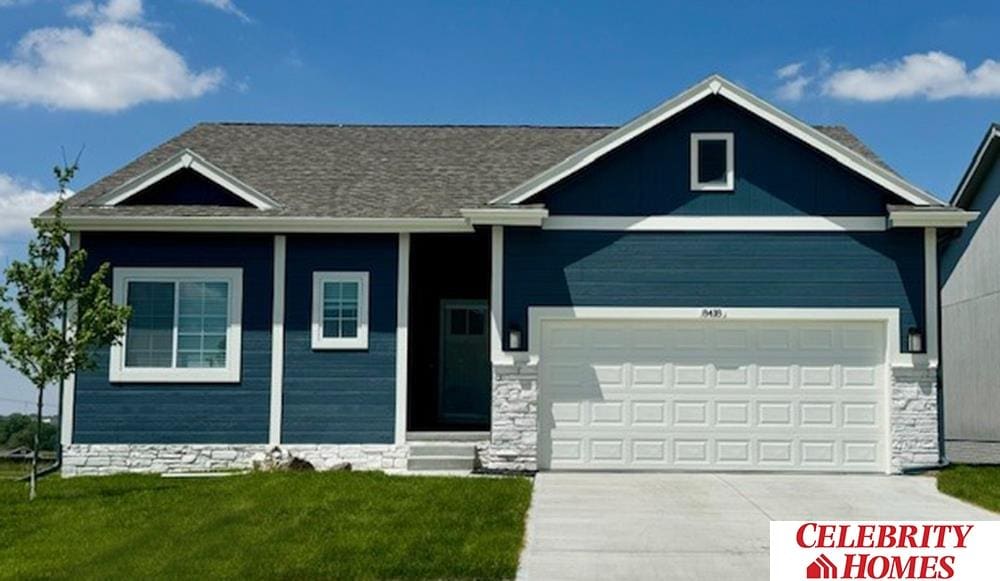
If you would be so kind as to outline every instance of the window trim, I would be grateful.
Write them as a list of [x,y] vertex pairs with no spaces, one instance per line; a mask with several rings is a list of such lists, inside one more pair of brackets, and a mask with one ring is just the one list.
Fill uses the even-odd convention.
[[[369,345],[369,309],[370,277],[369,272],[359,271],[315,271],[313,275],[312,296],[312,303],[311,346],[313,350],[367,350]],[[359,284],[357,337],[324,337],[322,333],[323,329],[323,285],[328,282],[353,282]]]
[[[112,383],[239,383],[241,368],[241,338],[242,292],[243,268],[132,268],[115,267],[113,271],[113,303],[120,305],[126,305],[128,282],[203,282],[220,281],[229,284],[229,313],[226,337],[226,368],[179,368],[125,367],[125,347],[127,340],[127,330],[123,335],[120,343],[111,347],[109,376]],[[175,322],[174,333],[174,349],[177,349],[176,335],[177,331]]]
[[[734,134],[730,132],[697,132],[691,134],[690,149],[690,187],[691,191],[708,192],[734,192],[735,178],[734,145]],[[700,182],[698,178],[699,174],[699,144],[703,141],[724,141],[726,145],[726,182]]]

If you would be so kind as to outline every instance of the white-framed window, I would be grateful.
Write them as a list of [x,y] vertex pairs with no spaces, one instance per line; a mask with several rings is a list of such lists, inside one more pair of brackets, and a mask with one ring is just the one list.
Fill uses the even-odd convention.
[[239,383],[241,351],[242,268],[113,268],[113,299],[115,303],[130,305],[132,312],[122,343],[111,348],[110,377],[111,382],[228,383]]
[[690,186],[692,191],[733,191],[735,180],[734,155],[734,137],[732,133],[715,133],[692,133],[690,149]]
[[368,326],[369,272],[314,272],[313,278],[312,333],[312,346],[313,350],[328,349],[368,349]]

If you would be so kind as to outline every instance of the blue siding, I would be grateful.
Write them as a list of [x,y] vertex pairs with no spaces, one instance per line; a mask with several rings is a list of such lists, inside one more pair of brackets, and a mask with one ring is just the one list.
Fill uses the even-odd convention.
[[182,169],[129,198],[123,201],[120,205],[124,206],[139,205],[197,205],[220,206],[253,207],[249,203],[191,169]]
[[88,234],[82,236],[81,245],[87,250],[90,269],[106,261],[117,267],[241,267],[244,275],[242,354],[241,382],[236,384],[109,384],[109,351],[103,348],[96,354],[97,368],[77,374],[74,443],[262,443],[267,441],[269,413],[273,237],[244,235]]
[[902,337],[910,326],[924,327],[923,293],[924,277],[922,228],[868,233],[703,233],[555,231],[507,227],[505,236],[504,305],[505,328],[515,325],[526,332],[528,306],[776,307],[827,308],[887,307],[900,309]]
[[[335,236],[289,236],[287,244],[283,427],[282,441],[290,443],[391,443],[394,437],[395,399],[395,356],[397,257],[397,235],[339,235]],[[312,351],[310,332],[313,271],[368,271],[370,275],[369,322],[369,348],[365,350],[342,351],[332,350]]]
[[[621,147],[532,200],[545,203],[552,214],[592,215],[884,215],[886,202],[900,202],[892,194],[766,122],[722,98],[714,97],[705,100]],[[690,133],[705,132],[733,132],[736,180],[734,192],[691,192],[690,187]]]

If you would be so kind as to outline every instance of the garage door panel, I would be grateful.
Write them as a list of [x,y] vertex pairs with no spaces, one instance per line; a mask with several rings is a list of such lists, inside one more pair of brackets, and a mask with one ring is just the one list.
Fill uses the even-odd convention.
[[873,323],[759,323],[581,322],[547,322],[542,332],[540,407],[540,459],[543,469],[674,469],[882,471],[884,460],[884,325]]

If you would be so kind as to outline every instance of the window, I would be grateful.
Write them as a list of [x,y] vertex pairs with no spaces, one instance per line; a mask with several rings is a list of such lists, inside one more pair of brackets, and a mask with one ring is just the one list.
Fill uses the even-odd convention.
[[692,133],[691,138],[691,174],[690,178],[691,190],[696,191],[734,191],[734,145],[732,133]]
[[368,349],[368,296],[369,274],[365,272],[314,272],[313,280],[312,349]]
[[113,290],[115,303],[128,305],[133,309],[122,343],[112,347],[110,377],[113,382],[158,382],[231,383],[239,381],[240,364],[242,269],[162,268],[115,268]]

